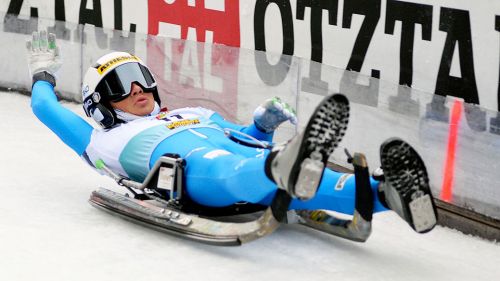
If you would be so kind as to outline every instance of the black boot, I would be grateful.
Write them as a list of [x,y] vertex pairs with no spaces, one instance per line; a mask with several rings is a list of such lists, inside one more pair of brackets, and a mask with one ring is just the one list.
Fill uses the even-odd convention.
[[433,229],[437,222],[437,213],[429,185],[429,181],[425,165],[423,161],[418,154],[409,144],[402,140],[397,138],[390,138],[381,145],[380,151],[380,155],[384,178],[380,185],[381,199],[390,209],[394,211],[410,225],[416,232],[423,233],[427,232]]

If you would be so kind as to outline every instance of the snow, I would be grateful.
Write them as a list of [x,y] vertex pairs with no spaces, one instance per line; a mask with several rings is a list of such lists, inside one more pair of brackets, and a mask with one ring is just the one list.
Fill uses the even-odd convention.
[[[491,280],[500,280],[500,244],[465,235],[457,231],[438,226],[430,233],[423,235],[416,234],[392,212],[375,214],[373,234],[366,243],[360,244],[324,234],[296,225],[285,225],[272,235],[240,247],[215,247],[178,238],[122,220],[90,206],[87,202],[90,193],[99,186],[114,187],[114,182],[92,170],[31,114],[29,97],[18,94],[1,92],[0,97],[0,169],[2,200],[0,207],[0,280],[242,280]],[[81,106],[69,103],[65,105],[83,116]]]

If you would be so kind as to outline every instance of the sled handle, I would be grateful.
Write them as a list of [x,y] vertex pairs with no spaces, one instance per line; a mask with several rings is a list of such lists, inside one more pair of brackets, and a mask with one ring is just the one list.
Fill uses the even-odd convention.
[[98,169],[103,171],[120,185],[130,187],[141,190],[144,189],[144,188],[141,183],[134,181],[113,172],[110,168],[106,166],[104,161],[102,159],[98,159],[95,163],[95,167]]

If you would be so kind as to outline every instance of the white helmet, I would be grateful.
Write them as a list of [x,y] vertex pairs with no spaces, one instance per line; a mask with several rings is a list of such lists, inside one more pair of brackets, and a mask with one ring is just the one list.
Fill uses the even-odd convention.
[[125,52],[113,52],[99,58],[96,63],[89,68],[84,77],[82,89],[83,108],[88,117],[92,117],[102,128],[109,128],[125,121],[118,118],[110,103],[111,101],[116,102],[124,99],[129,96],[133,82],[137,83],[145,92],[152,92],[156,102],[161,105],[157,89],[156,81],[146,65],[137,57]]

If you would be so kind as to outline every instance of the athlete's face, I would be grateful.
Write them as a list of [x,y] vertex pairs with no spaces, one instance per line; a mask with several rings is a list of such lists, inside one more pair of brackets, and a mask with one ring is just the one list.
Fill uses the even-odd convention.
[[141,87],[134,83],[133,83],[131,88],[131,92],[129,96],[123,100],[118,102],[111,102],[112,107],[123,111],[129,113],[139,116],[144,116],[150,114],[153,110],[155,105],[155,101],[152,93],[148,93],[143,91]]

